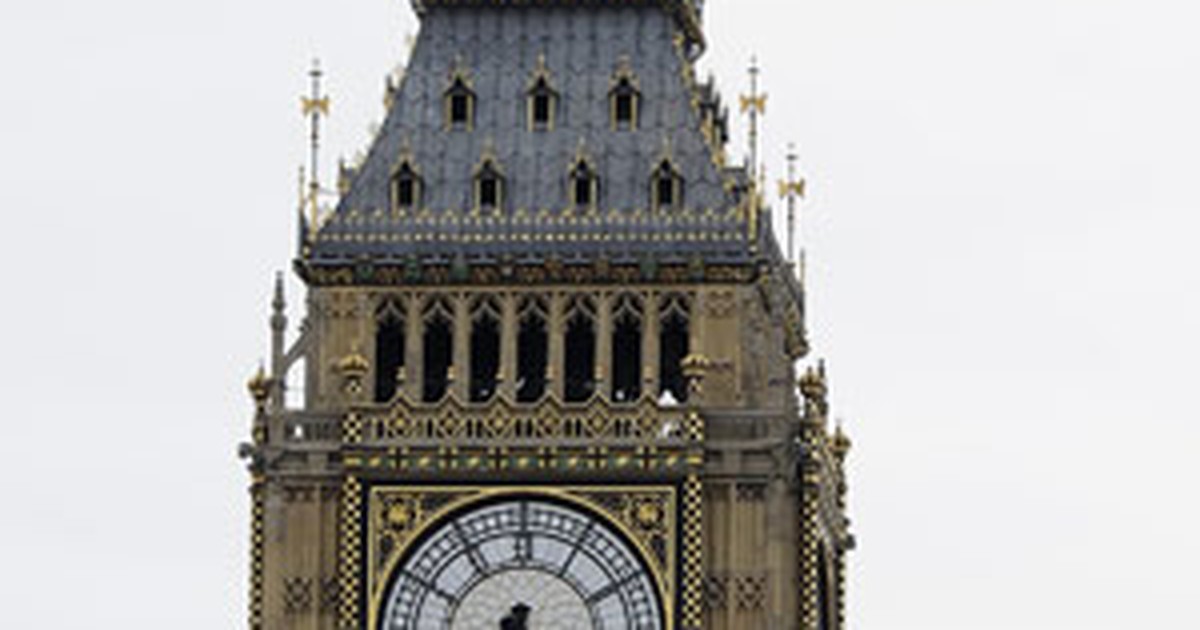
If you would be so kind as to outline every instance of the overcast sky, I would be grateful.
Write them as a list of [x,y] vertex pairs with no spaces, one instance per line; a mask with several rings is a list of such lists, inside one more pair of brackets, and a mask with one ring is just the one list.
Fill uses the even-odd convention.
[[[816,355],[829,359],[835,406],[854,439],[852,512],[861,547],[852,558],[849,625],[856,630],[1197,629],[1200,415],[1192,398],[1198,371],[1200,188],[1200,11],[1179,0],[711,0],[706,22],[712,46],[701,65],[716,74],[728,99],[744,90],[750,54],[759,54],[770,99],[764,144],[772,176],[780,174],[785,143],[797,141],[812,195],[804,207],[810,266],[810,325]],[[252,411],[243,385],[266,349],[270,280],[293,256],[296,170],[304,160],[304,125],[297,108],[311,58],[322,57],[335,101],[326,156],[351,155],[365,147],[368,126],[380,119],[383,76],[402,60],[417,21],[403,0],[207,0],[203,2],[40,0],[0,5],[0,177],[6,197],[0,251],[6,295],[0,314],[0,392],[5,410],[0,443],[0,574],[6,627],[173,628],[203,630],[244,627],[248,530],[246,476],[235,455]]]

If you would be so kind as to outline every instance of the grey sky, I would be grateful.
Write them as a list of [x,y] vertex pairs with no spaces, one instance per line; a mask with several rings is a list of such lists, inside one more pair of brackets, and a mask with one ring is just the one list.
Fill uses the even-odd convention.
[[[805,239],[810,261],[810,322],[817,355],[829,358],[836,404],[853,438],[853,514],[862,548],[853,556],[850,626],[865,630],[1197,628],[1200,509],[1195,506],[1200,420],[1191,396],[1200,346],[1196,238],[1200,230],[1200,47],[1194,34],[1200,11],[1186,2],[1158,0],[709,0],[710,68],[730,100],[745,88],[745,63],[757,51],[770,97],[765,144],[772,179],[781,173],[784,144],[797,141],[810,186]],[[247,431],[250,407],[242,384],[265,351],[267,303],[273,270],[286,268],[293,252],[296,170],[304,159],[304,126],[296,107],[310,58],[322,56],[336,102],[325,155],[350,155],[366,146],[368,124],[380,118],[383,77],[402,57],[415,20],[404,0],[207,2],[41,0],[0,6],[0,173],[7,199],[0,246],[7,296],[0,320],[0,388],[6,412],[0,442],[0,577],[8,626],[231,629],[245,625],[246,477],[233,453]]]

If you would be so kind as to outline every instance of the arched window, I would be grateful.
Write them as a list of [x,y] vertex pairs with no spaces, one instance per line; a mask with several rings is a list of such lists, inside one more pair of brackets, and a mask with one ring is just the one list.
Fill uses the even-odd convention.
[[473,126],[475,110],[475,95],[469,86],[466,78],[457,72],[453,77],[450,87],[445,92],[444,116],[446,128],[450,130],[471,130]]
[[554,129],[557,117],[558,95],[550,86],[548,80],[545,76],[539,76],[534,82],[527,95],[527,108],[528,126],[530,131],[549,131]]
[[628,131],[636,130],[638,126],[640,103],[640,95],[632,79],[627,77],[623,77],[617,80],[610,94],[610,105],[612,126],[615,130]]
[[584,402],[591,398],[595,390],[596,339],[595,324],[595,309],[590,299],[586,298],[574,299],[566,311],[567,323],[565,335],[564,378],[564,399],[568,402]]
[[375,358],[376,377],[375,382],[375,401],[381,403],[390,401],[395,397],[402,379],[405,366],[405,326],[402,305],[389,300],[379,308],[376,319]]
[[519,312],[518,357],[516,391],[517,401],[521,403],[533,403],[541,399],[546,391],[546,376],[548,361],[547,309],[544,301],[536,298],[526,298],[521,304]]
[[487,402],[494,396],[497,390],[500,361],[500,319],[498,306],[493,298],[479,300],[472,308],[472,323],[470,357],[470,372],[469,392],[471,402]]
[[642,311],[640,302],[632,295],[620,297],[613,311],[614,325],[612,335],[612,387],[611,398],[614,403],[626,403],[636,401],[641,395],[642,337]]
[[623,56],[618,62],[618,67],[612,78],[610,92],[610,113],[612,129],[622,131],[630,131],[638,129],[640,104],[640,95],[637,78],[632,69],[629,57]]
[[660,306],[660,325],[659,352],[660,364],[659,369],[660,397],[666,398],[668,394],[673,401],[680,403],[686,402],[688,398],[687,380],[684,376],[682,363],[690,352],[689,313],[687,302],[682,296],[667,296]]
[[571,201],[574,206],[581,209],[594,208],[598,201],[598,178],[586,160],[580,159],[575,164],[571,171],[569,184]]
[[475,205],[478,210],[491,211],[498,211],[503,208],[504,200],[504,179],[498,166],[492,159],[485,159],[477,169],[475,181]]
[[410,161],[405,160],[393,171],[391,179],[391,204],[394,212],[411,212],[417,209],[421,202],[421,182],[419,176]]
[[651,195],[652,207],[657,210],[674,209],[682,204],[683,190],[683,181],[669,159],[664,159],[654,171],[651,180]]
[[426,307],[424,315],[424,332],[423,339],[424,347],[422,400],[429,403],[438,402],[448,393],[453,365],[453,313],[448,302],[442,299],[436,299]]

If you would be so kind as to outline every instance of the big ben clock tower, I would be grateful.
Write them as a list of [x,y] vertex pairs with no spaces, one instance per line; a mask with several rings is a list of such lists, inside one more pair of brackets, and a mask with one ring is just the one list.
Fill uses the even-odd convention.
[[[700,2],[690,0],[594,0],[519,2],[413,0],[423,24],[403,79],[388,85],[386,118],[362,163],[341,168],[337,205],[322,209],[315,183],[302,214],[295,271],[308,289],[299,333],[290,334],[281,280],[277,284],[271,320],[272,360],[249,384],[256,405],[251,442],[243,449],[252,477],[251,630],[748,630],[831,630],[843,627],[845,554],[853,545],[844,514],[846,437],[829,426],[824,367],[794,368],[809,352],[804,323],[804,286],[776,238],[753,169],[726,164],[727,112],[713,84],[696,82],[693,65],[704,49]],[[318,86],[305,106],[316,121],[329,106]],[[300,374],[302,402],[284,390]]]

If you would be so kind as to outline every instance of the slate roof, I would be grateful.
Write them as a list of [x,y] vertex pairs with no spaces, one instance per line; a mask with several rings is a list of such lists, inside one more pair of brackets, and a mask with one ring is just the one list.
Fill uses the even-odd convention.
[[[422,7],[422,27],[409,64],[381,130],[334,212],[321,226],[305,256],[309,264],[338,264],[367,257],[378,260],[444,259],[459,255],[471,259],[562,257],[569,260],[603,255],[615,261],[652,255],[663,259],[702,256],[708,262],[749,262],[751,255],[746,214],[739,207],[746,183],[742,170],[722,167],[716,158],[724,131],[711,143],[702,131],[701,102],[720,104],[714,89],[696,85],[685,49],[679,21],[657,3],[565,6],[441,6],[431,2]],[[641,97],[638,129],[617,131],[611,126],[609,94],[615,74],[624,62],[633,71]],[[549,71],[551,86],[559,95],[555,129],[546,132],[527,129],[527,90],[540,62]],[[456,67],[465,73],[476,96],[472,130],[447,130],[443,116],[444,96]],[[474,170],[486,155],[493,154],[505,177],[504,207],[497,212],[474,212]],[[422,209],[407,213],[394,212],[390,206],[390,176],[403,155],[410,156],[422,179]],[[579,153],[586,155],[599,178],[599,203],[595,213],[570,211],[568,171]],[[666,155],[686,183],[682,208],[651,210],[651,173]]]

